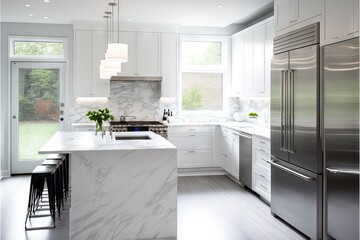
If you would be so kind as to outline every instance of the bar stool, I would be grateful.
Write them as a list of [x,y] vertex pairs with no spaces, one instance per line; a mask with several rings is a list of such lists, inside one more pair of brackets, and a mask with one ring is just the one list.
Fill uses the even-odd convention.
[[49,154],[46,159],[47,160],[59,160],[63,161],[63,165],[64,185],[65,196],[65,200],[67,200],[69,189],[69,155],[67,154]]
[[[56,167],[52,166],[37,166],[33,171],[31,176],[30,189],[29,195],[28,208],[25,223],[25,229],[29,230],[48,229],[55,228],[55,211],[56,211],[55,204],[56,182],[55,175]],[[40,200],[42,196],[44,189],[45,181],[46,181],[48,189],[49,204],[49,208],[50,214],[39,215],[35,215],[36,212],[39,206]],[[54,224],[49,226],[33,227],[28,227],[27,222],[29,218],[38,217],[44,217],[47,216],[51,216],[54,222]]]
[[64,181],[63,166],[63,161],[61,160],[46,160],[41,164],[44,166],[53,166],[57,169],[55,170],[56,188],[56,205],[58,210],[59,216],[60,218],[60,214],[61,204],[64,210],[64,184],[63,186]]

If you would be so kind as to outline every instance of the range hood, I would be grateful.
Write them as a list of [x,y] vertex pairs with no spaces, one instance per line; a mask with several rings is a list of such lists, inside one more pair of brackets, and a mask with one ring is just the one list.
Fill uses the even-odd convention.
[[112,81],[134,81],[151,82],[161,82],[162,80],[162,76],[113,76],[109,79]]

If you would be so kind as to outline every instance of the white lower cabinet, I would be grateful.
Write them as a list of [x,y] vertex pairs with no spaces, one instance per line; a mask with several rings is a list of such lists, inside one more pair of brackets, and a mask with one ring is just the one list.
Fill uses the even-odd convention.
[[230,129],[225,127],[221,127],[221,159],[223,163],[222,166],[223,169],[230,174],[236,179],[239,180],[239,166],[240,164],[239,159],[240,153],[239,142],[239,138],[236,131]]
[[168,126],[168,140],[175,145],[178,149],[178,168],[189,168],[212,167],[212,127],[196,126]]
[[252,189],[256,192],[262,197],[269,202],[271,202],[271,168],[269,163],[270,159],[270,143],[269,139],[262,138],[257,136],[253,136],[252,152],[253,172],[253,184]]

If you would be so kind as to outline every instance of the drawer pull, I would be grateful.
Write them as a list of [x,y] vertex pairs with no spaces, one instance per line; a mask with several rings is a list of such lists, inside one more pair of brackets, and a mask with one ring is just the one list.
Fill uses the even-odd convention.
[[197,129],[189,129],[189,131],[195,131]]
[[267,190],[268,190],[268,188],[261,184],[260,185],[260,186]]
[[333,37],[333,39],[338,39],[340,37],[336,36],[338,37]]
[[189,153],[195,153],[197,151],[191,150],[189,151],[187,152]]
[[293,20],[293,21],[288,22],[291,24],[297,22],[297,20]]
[[353,34],[355,32],[351,32],[346,35],[350,35],[349,36]]
[[266,144],[266,142],[260,140],[259,142],[263,144]]
[[260,174],[259,175],[260,177],[265,178],[265,176]]
[[262,152],[267,152],[263,149],[258,149]]
[[191,137],[195,137],[197,135],[188,135]]

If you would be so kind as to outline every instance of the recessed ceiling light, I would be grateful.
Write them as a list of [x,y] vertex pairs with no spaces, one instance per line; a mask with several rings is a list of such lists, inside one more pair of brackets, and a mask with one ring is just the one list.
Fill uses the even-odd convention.
[[46,16],[42,18],[47,19],[49,18]]
[[49,0],[44,0],[45,3],[49,3],[51,1]]
[[217,5],[217,8],[222,8],[224,6],[222,5]]
[[128,21],[128,22],[132,20],[129,18],[127,18],[126,21]]
[[30,4],[26,4],[23,6],[27,7],[30,7]]
[[34,16],[31,12],[28,16],[32,17],[33,16]]

